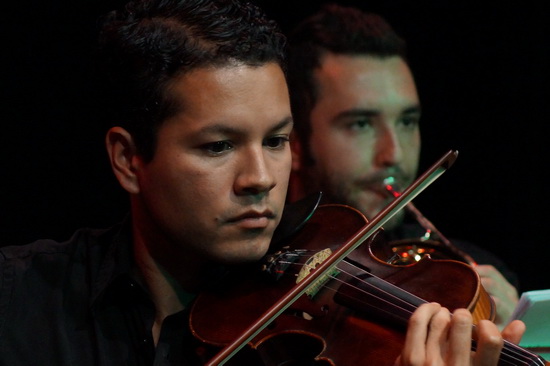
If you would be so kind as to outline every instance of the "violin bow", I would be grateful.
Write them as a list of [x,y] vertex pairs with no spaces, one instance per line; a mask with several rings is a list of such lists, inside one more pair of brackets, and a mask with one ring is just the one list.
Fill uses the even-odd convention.
[[232,358],[235,354],[281,314],[321,278],[331,272],[333,268],[380,228],[419,194],[443,174],[454,162],[459,154],[457,150],[450,150],[421,175],[406,189],[371,220],[346,243],[339,248],[329,257],[317,267],[310,274],[297,284],[284,296],[274,304],[259,318],[231,343],[226,346],[205,365],[212,366],[222,365]]

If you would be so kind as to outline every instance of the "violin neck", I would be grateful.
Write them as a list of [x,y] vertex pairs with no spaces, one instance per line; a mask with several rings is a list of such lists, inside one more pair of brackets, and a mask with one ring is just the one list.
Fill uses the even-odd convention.
[[[516,366],[520,365],[537,366],[535,365],[545,366],[549,366],[550,364],[541,357],[529,351],[510,342],[504,341],[504,346],[499,359],[499,366],[503,366],[512,365]],[[472,348],[475,350],[475,342]]]

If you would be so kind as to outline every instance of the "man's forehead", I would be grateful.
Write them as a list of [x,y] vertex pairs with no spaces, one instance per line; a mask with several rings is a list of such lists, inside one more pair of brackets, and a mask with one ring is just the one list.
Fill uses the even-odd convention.
[[318,91],[318,96],[322,99],[333,101],[340,97],[351,99],[360,98],[364,104],[371,100],[374,104],[378,99],[383,102],[392,99],[397,103],[401,98],[403,104],[418,104],[418,97],[415,83],[409,68],[399,56],[384,58],[379,58],[368,56],[353,56],[329,54],[325,56],[322,66],[314,71],[314,75]]
[[259,66],[237,65],[211,68],[201,68],[180,76],[170,89],[170,97],[177,110],[166,122],[181,122],[181,127],[186,124],[185,129],[191,133],[199,133],[203,135],[235,135],[247,133],[254,129],[268,130],[281,128],[276,126],[292,124],[287,86],[282,70],[278,64],[271,63]]
[[382,57],[367,55],[352,55],[328,53],[321,57],[320,66],[314,70],[314,75],[335,80],[339,80],[347,78],[358,78],[373,77],[382,74],[400,74],[412,79],[412,73],[406,62],[399,56]]

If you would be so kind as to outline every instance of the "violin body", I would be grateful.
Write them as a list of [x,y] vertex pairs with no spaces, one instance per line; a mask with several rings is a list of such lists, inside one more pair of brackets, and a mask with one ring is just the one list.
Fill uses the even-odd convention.
[[[385,246],[380,241],[383,235],[379,231],[349,255],[346,261],[338,265],[338,271],[316,283],[311,292],[303,295],[258,334],[227,364],[242,365],[393,365],[403,346],[408,317],[422,302],[438,302],[449,309],[466,308],[473,312],[475,320],[490,319],[494,316],[493,304],[481,285],[478,275],[467,265],[458,261],[424,259],[411,265],[399,266],[389,264],[377,258]],[[220,349],[235,339],[276,301],[284,296],[296,283],[297,279],[307,275],[307,269],[347,241],[366,224],[366,218],[357,210],[341,205],[325,205],[319,207],[306,224],[283,245],[276,245],[264,266],[268,270],[260,273],[249,268],[234,272],[209,291],[201,294],[191,309],[190,328],[202,345],[197,351],[206,361]]]

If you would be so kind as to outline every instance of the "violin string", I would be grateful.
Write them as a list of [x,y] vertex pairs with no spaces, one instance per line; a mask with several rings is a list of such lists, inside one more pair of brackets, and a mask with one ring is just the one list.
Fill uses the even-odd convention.
[[[350,273],[342,268],[338,267],[337,270],[373,289],[379,290],[382,293],[389,297],[391,299],[384,298],[368,292],[356,286],[350,284],[334,276],[328,276],[332,279],[369,296],[401,311],[406,315],[402,317],[402,321],[406,321],[413,311],[409,309],[405,308],[405,306],[414,306],[414,305],[401,298],[370,283]],[[349,265],[352,266],[374,278],[386,283],[398,291],[414,297],[421,302],[425,302],[425,301],[406,291],[350,263],[346,261],[343,261]],[[300,266],[307,266],[307,264],[290,262],[288,261],[279,261],[279,263]],[[323,287],[335,292],[338,290],[331,288],[325,284]],[[380,309],[382,311],[391,315],[397,315],[387,310]],[[361,299],[354,299],[366,305],[369,303],[359,300]],[[300,256],[305,256],[305,254],[297,254]],[[398,302],[393,304],[391,300]],[[401,302],[402,306],[396,304]]]
[[[398,319],[405,323],[408,318],[412,313],[412,311],[399,306],[385,299],[380,297],[373,294],[369,294],[369,293],[338,278],[331,275],[332,276],[328,276],[334,280],[334,281],[339,282],[343,285],[349,286],[359,291],[366,292],[369,296],[389,305],[395,309],[401,310],[407,316],[402,316]],[[388,315],[394,317],[398,314],[389,310],[388,308],[384,308],[378,307],[377,310]],[[333,287],[330,285],[324,284],[323,287],[325,289],[338,294],[338,289]],[[360,303],[367,305],[369,303],[360,300],[356,298],[353,298]],[[399,301],[403,301],[400,298],[395,298]]]
[[[503,349],[501,353],[522,364],[529,365],[527,361],[531,360],[536,362],[536,364],[544,366],[544,362],[536,355],[529,352],[512,343],[505,340]],[[414,312],[385,298],[380,297],[348,282],[334,276],[330,274],[330,278],[342,284],[350,287],[358,291],[389,305],[389,309],[393,308],[402,311],[401,320],[406,321]],[[404,305],[413,307],[413,309],[417,309],[415,305],[391,293],[372,284],[342,268],[336,267],[338,271],[345,274],[351,278],[355,279],[364,285],[377,290],[386,295],[393,300]],[[362,272],[367,275],[384,283],[398,292],[402,293],[415,298],[422,303],[426,303],[426,301],[407,291],[379,277],[348,261],[344,260],[342,262]],[[385,309],[377,308],[382,312],[392,316],[401,316]],[[292,265],[305,266],[306,264],[284,261],[279,262]],[[323,287],[336,293],[338,290],[325,284]],[[356,298],[354,299],[366,305],[369,303]],[[307,256],[303,250],[298,256]],[[512,365],[520,365],[517,363],[509,363]],[[508,362],[505,359],[500,361]]]
[[[406,306],[414,306],[404,300],[369,283],[362,280],[363,284],[372,288],[380,291],[394,300],[396,301],[394,303],[388,299],[369,292],[357,286],[355,286],[339,278],[332,276],[330,277],[343,285],[348,286],[367,295],[372,299],[375,299],[389,306],[386,308],[377,307],[378,311],[385,313],[393,317],[398,316],[401,321],[406,322],[413,312]],[[353,299],[367,306],[370,302],[355,298]],[[357,278],[356,277],[344,271],[341,272],[344,273],[353,278]],[[335,292],[339,291],[336,289],[332,289]]]
[[[378,290],[390,299],[383,298],[367,291],[359,287],[350,284],[334,276],[330,276],[330,278],[354,289],[359,292],[363,293],[390,306],[393,306],[399,310],[403,311],[406,316],[401,320],[406,321],[413,311],[404,307],[405,306],[416,306],[405,300],[366,281],[357,276],[354,275],[340,267],[337,267],[337,270],[343,273],[369,287]],[[404,294],[415,298],[420,302],[426,302],[426,301],[409,292],[406,291],[357,266],[344,260],[343,262],[370,276],[370,277],[380,281],[395,289],[396,293],[399,291]],[[280,263],[301,266],[306,266],[307,264],[284,261],[280,261]],[[328,287],[326,284],[323,286],[335,292],[338,290]],[[368,303],[355,298],[359,302],[363,302],[366,306]],[[299,254],[299,256],[305,256],[305,254]],[[402,306],[396,304],[401,302]],[[389,314],[393,314],[388,311],[385,311]]]
[[[515,361],[521,362],[527,365],[542,365],[542,366],[546,365],[539,356],[527,350],[522,348],[515,344],[504,339],[504,344],[503,349],[501,353],[502,354],[510,358]],[[513,365],[519,365],[515,362],[509,364]],[[535,363],[528,363],[528,361],[535,361]]]
[[[363,273],[368,275],[372,278],[376,279],[383,282],[397,291],[400,291],[408,296],[414,297],[418,302],[426,302],[425,300],[389,282],[371,273],[351,262],[345,260],[341,261],[352,267],[360,271],[363,271]],[[367,283],[369,283],[356,276],[348,273],[349,275],[358,280]],[[387,294],[391,295],[390,293]]]
[[[355,286],[331,274],[330,278],[342,284],[350,287],[369,296],[389,305],[396,307],[409,315],[412,315],[412,311],[409,310],[404,307],[391,302],[387,299],[368,292],[365,290],[357,286]],[[363,284],[375,289],[379,290],[390,297],[399,302],[405,305],[415,306],[409,303],[402,299],[390,293],[378,288],[374,285],[362,280],[354,275],[338,267],[338,270],[352,278],[362,281]],[[323,286],[333,291],[336,292],[339,291],[335,288],[328,287],[328,284]],[[355,299],[367,306],[368,302]]]
[[[408,296],[413,297],[419,302],[426,302],[426,301],[409,292],[404,290],[397,286],[371,273],[366,271],[362,268],[348,261],[343,260],[344,263],[368,275],[372,278],[380,281],[393,288],[396,292],[400,292]],[[390,292],[382,289],[366,281],[359,277],[354,275],[340,267],[337,267],[338,270],[344,273],[369,287],[380,291],[392,299],[405,305],[416,306],[394,295]],[[388,300],[372,294],[356,286],[351,285],[331,275],[332,279],[352,287],[356,290],[375,298],[390,305],[396,305]],[[280,261],[280,263],[304,266],[308,264],[304,264],[286,261]],[[307,256],[306,250],[301,250],[299,254],[295,254],[298,256]],[[413,311],[407,310],[400,306],[396,306],[401,310],[407,311],[410,316]]]

